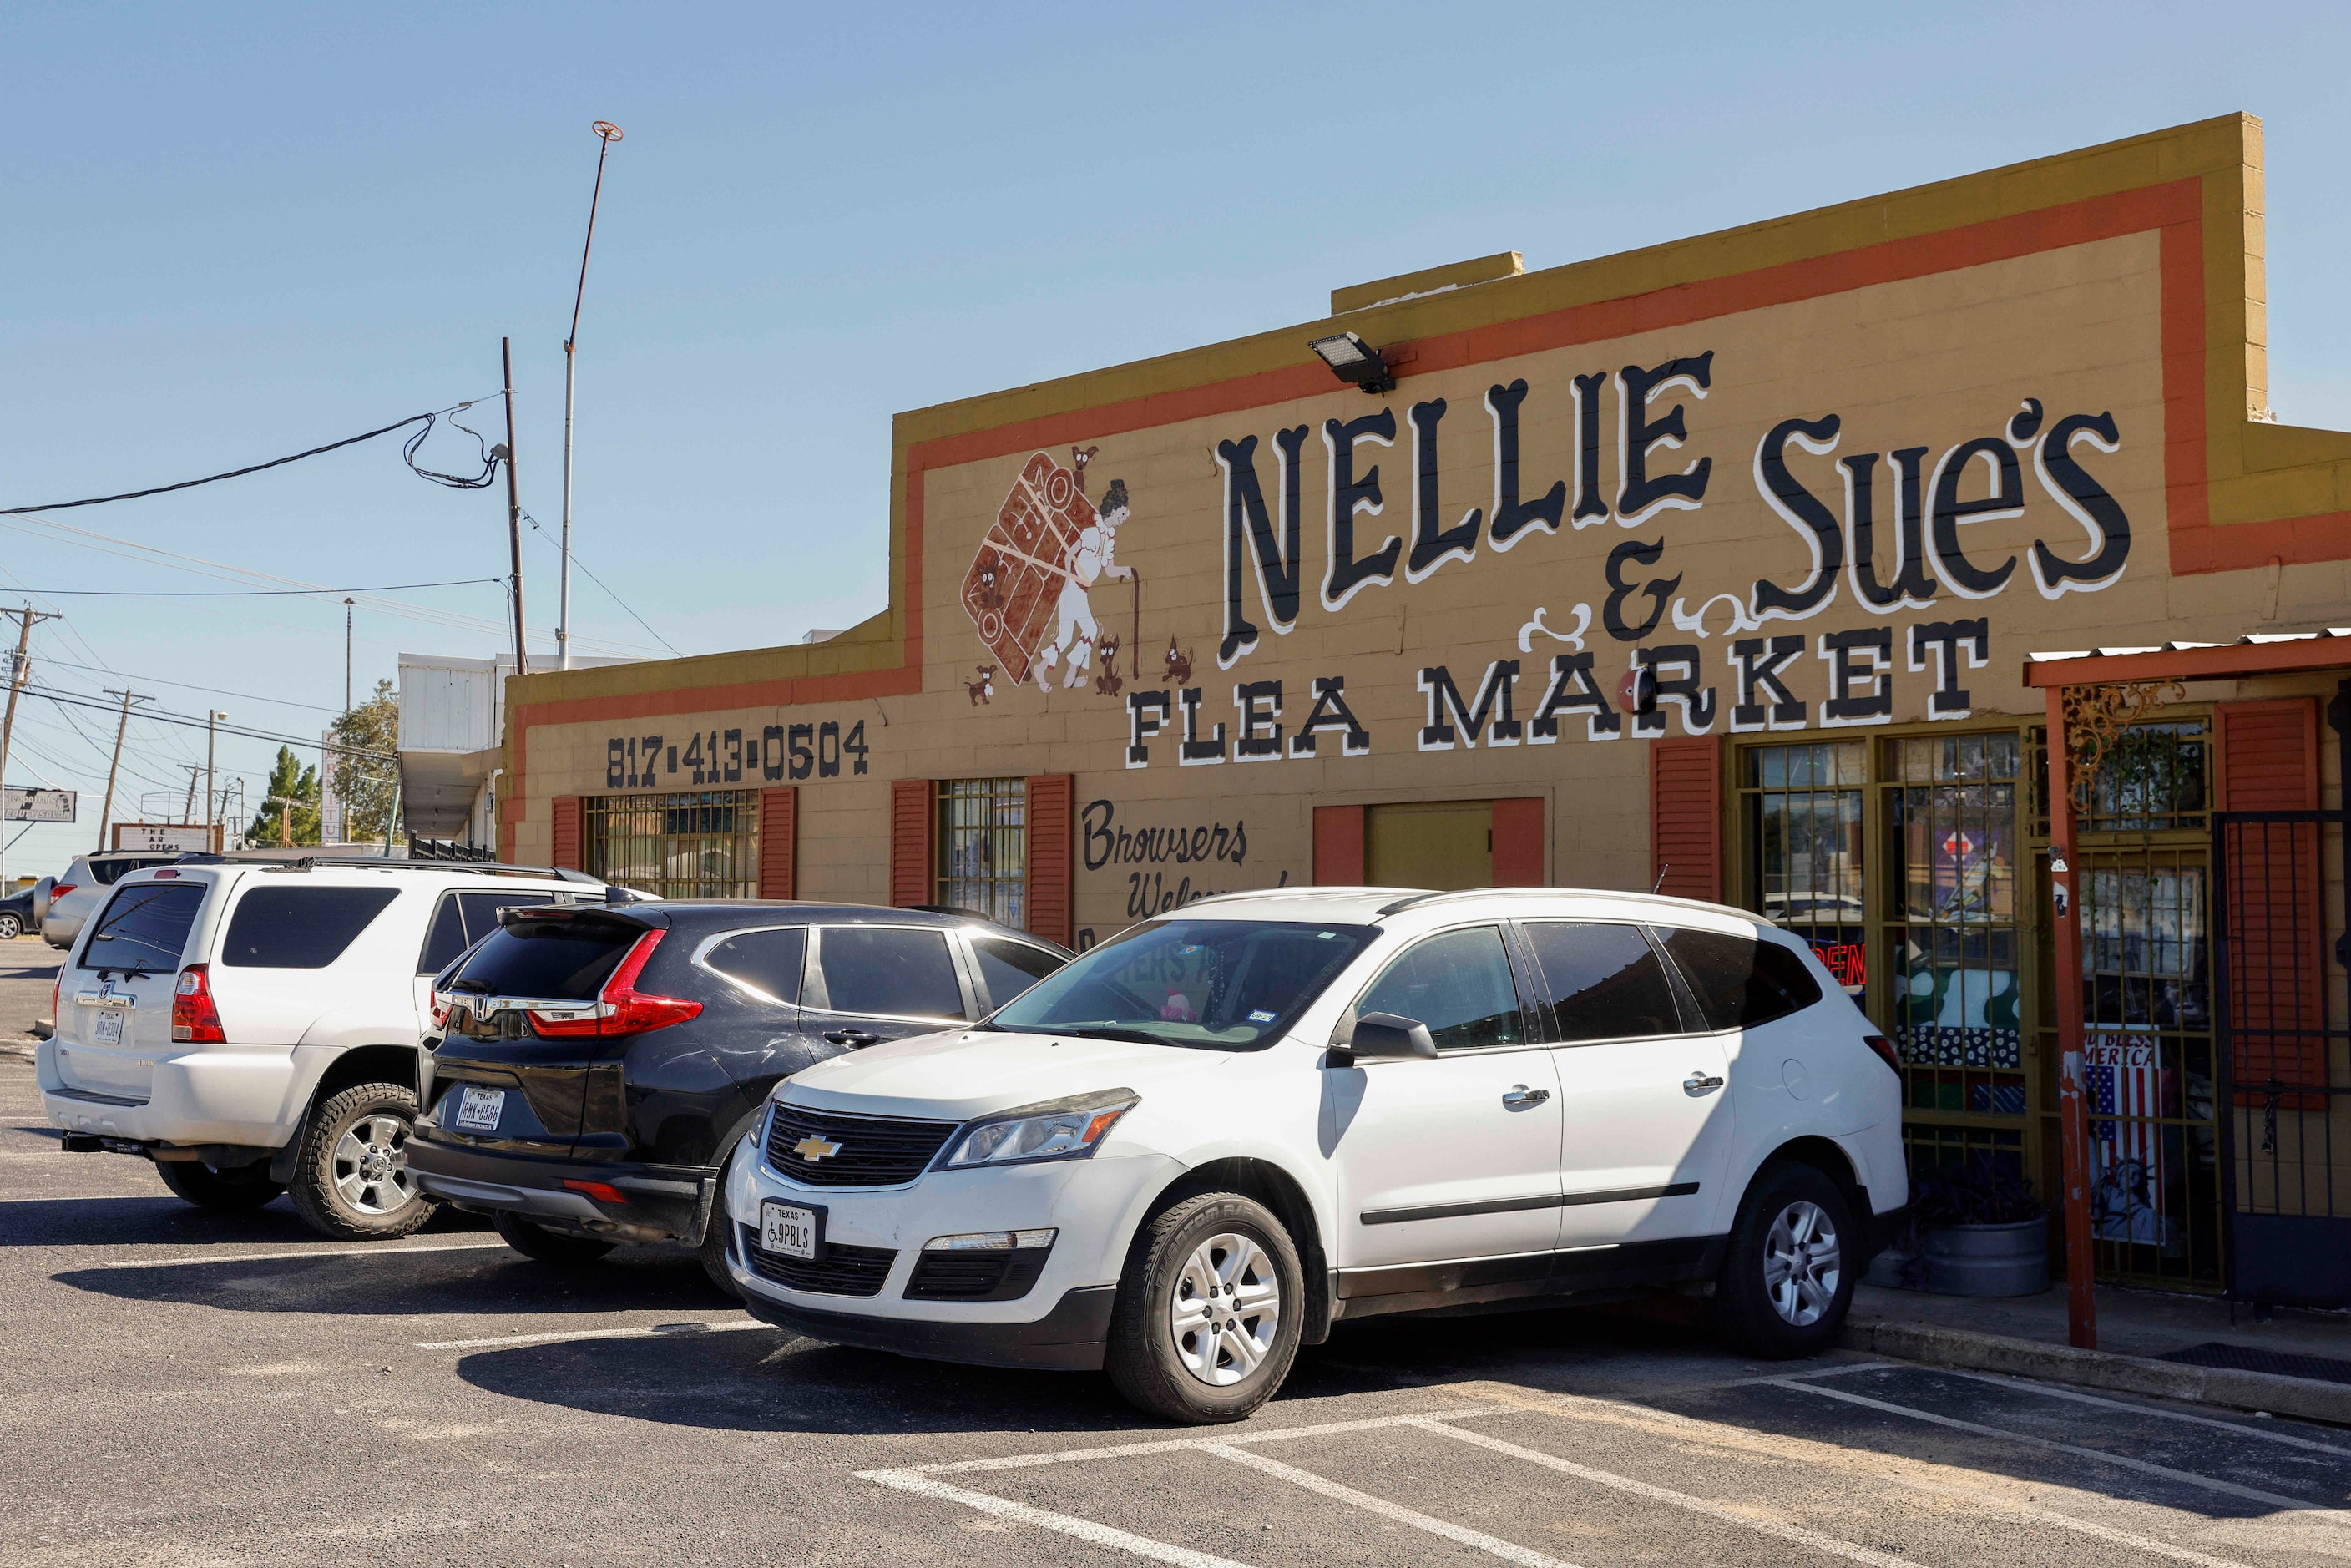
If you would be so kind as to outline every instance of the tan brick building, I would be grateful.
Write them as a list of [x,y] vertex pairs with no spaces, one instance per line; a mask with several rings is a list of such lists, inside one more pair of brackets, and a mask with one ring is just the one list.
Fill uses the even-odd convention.
[[[527,677],[510,685],[501,848],[509,859],[577,864],[661,892],[976,906],[1080,946],[1204,893],[1308,882],[1647,885],[1743,905],[1804,929],[1909,1061],[1915,1145],[1991,1152],[2042,1181],[2053,1156],[2043,691],[2027,683],[2028,654],[2312,631],[2351,619],[2351,435],[2277,425],[2266,409],[2260,126],[2235,117],[1591,262],[1526,273],[1511,255],[1336,291],[1328,319],[901,415],[894,423],[889,610],[828,643]],[[2151,689],[2087,802],[2081,876],[2088,1005],[2109,1092],[2101,1254],[2116,1274],[2211,1289],[2221,1281],[2223,1136],[2252,1125],[2222,1115],[2211,1012],[2215,810],[2336,806],[2336,747],[2321,714],[2340,676],[2265,656]],[[2341,903],[2335,829],[2315,825],[2283,854],[2311,882],[2275,907],[2308,954],[2286,986],[2341,1012],[2341,969],[2320,953]]]

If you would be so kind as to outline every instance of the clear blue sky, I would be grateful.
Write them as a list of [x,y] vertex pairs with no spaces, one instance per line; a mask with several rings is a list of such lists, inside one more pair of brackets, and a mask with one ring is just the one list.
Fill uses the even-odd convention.
[[[2351,428],[2351,308],[2343,290],[2351,12],[2325,5],[1973,6],[1964,17],[1881,6],[62,6],[18,0],[0,21],[0,507],[125,489],[265,459],[496,389],[499,335],[515,338],[524,506],[551,528],[558,516],[561,351],[601,117],[619,122],[582,330],[577,508],[579,556],[682,651],[765,645],[851,622],[884,604],[889,419],[894,412],[1316,317],[1332,287],[1513,247],[1539,268],[2245,109],[2266,120],[2272,402],[2288,422]],[[389,440],[196,493],[61,514],[62,522],[188,555],[335,587],[495,577],[506,570],[503,493],[436,489],[409,476]],[[342,702],[342,613],[329,601],[82,599],[36,634],[42,682],[87,694],[131,682],[182,715],[216,706],[254,728],[312,735]],[[55,871],[94,837],[109,720],[27,698],[7,779],[85,789],[81,824],[33,830],[7,858],[10,873]],[[203,590],[231,585],[48,538],[0,530],[0,598],[25,587]],[[355,642],[362,693],[406,650],[486,655],[496,633],[365,612]],[[134,723],[129,805],[184,778],[204,736]],[[583,643],[655,644],[610,598],[580,579],[574,622]],[[526,595],[534,630],[554,622],[553,549],[528,541]],[[388,597],[494,621],[500,591],[475,586]],[[256,797],[274,747],[238,739],[220,753]]]

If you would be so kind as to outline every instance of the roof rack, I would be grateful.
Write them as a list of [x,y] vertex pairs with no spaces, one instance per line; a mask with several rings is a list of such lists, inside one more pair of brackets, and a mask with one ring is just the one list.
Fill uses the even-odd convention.
[[235,856],[202,852],[182,853],[172,863],[182,865],[259,865],[304,870],[330,867],[441,872],[461,871],[484,875],[527,876],[555,879],[583,885],[603,887],[605,881],[573,868],[361,856],[302,855],[289,852],[282,856],[245,853]]
[[1414,894],[1380,907],[1374,915],[1384,916],[1441,900],[1504,894],[1547,895],[1634,899],[1690,904],[1705,904],[1708,901],[1687,899],[1637,890],[1582,888],[1521,885],[1518,886],[1462,889]]

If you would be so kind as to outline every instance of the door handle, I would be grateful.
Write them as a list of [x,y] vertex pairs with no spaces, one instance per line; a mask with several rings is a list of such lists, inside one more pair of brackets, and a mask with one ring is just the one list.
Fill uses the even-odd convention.
[[1721,1076],[1706,1074],[1701,1071],[1693,1071],[1684,1082],[1682,1085],[1687,1092],[1693,1094],[1707,1092],[1722,1087],[1725,1081]]
[[1514,1086],[1501,1096],[1501,1102],[1505,1106],[1514,1108],[1539,1105],[1546,1102],[1550,1096],[1549,1090],[1532,1089],[1522,1083]]
[[822,1038],[829,1042],[843,1046],[861,1047],[877,1043],[882,1037],[872,1032],[852,1029],[841,1029],[825,1031]]

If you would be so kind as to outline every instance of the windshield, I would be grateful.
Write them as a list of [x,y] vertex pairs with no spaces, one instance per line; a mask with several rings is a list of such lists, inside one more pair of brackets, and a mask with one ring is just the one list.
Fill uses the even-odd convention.
[[118,889],[85,946],[78,967],[84,970],[175,970],[206,893],[205,884],[182,882],[133,883]]
[[1234,1050],[1257,1048],[1279,1037],[1377,934],[1374,927],[1301,923],[1173,919],[1140,925],[1083,955],[998,1011],[983,1028]]

